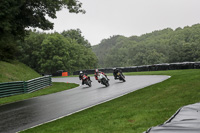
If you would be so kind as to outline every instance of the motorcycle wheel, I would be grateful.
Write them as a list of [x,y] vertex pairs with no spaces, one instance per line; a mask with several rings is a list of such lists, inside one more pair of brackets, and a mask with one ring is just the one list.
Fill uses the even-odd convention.
[[106,88],[107,87],[109,86],[109,82],[107,81],[105,84]]
[[108,86],[107,83],[106,79],[104,77],[101,81],[101,83],[107,87]]
[[91,81],[88,81],[88,86],[91,87],[92,85],[91,86]]
[[121,75],[120,76],[122,81],[125,82],[126,82],[125,77]]

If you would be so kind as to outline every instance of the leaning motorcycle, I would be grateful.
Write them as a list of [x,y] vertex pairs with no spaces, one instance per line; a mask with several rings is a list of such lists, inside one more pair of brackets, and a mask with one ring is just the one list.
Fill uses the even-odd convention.
[[106,76],[101,73],[98,75],[98,79],[101,83],[102,84],[106,86],[107,88],[109,85],[108,78],[106,78]]
[[125,78],[124,74],[123,76],[122,73],[118,72],[117,75],[119,77],[119,81],[120,80],[124,82],[126,81]]
[[92,86],[91,82],[92,81],[88,78],[89,77],[84,75],[82,79],[84,82],[84,84],[88,85],[90,88]]

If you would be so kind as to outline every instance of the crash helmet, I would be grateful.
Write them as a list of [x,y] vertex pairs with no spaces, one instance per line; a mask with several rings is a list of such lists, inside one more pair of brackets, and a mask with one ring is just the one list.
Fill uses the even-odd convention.
[[82,70],[81,72],[80,70],[80,74],[83,74]]
[[95,69],[96,74],[98,71],[98,69]]

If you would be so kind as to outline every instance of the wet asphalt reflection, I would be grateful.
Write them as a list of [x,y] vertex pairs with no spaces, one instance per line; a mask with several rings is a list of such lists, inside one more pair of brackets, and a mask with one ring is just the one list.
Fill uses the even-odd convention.
[[[0,133],[11,133],[20,131],[52,120],[75,113],[76,112],[98,104],[105,102],[123,95],[150,85],[160,82],[169,78],[168,76],[126,76],[126,82],[122,82],[118,80],[114,80],[113,77],[109,77],[110,79],[110,86],[106,87],[96,81],[95,81],[94,77],[91,77],[92,81],[92,88],[85,85],[80,85],[79,87],[49,95],[41,96],[23,101],[18,102],[0,106]],[[76,83],[80,84],[82,82],[76,77],[72,77],[70,78],[53,78],[52,81],[55,82],[63,82]]]

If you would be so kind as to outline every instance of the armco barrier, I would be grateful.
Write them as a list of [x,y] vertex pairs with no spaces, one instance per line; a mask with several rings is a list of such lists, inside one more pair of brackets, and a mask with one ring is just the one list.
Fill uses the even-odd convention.
[[51,76],[47,75],[49,76],[45,76],[41,77],[26,81],[9,82],[4,83],[0,83],[0,97],[4,97],[14,95],[26,93],[29,93],[43,88],[51,85],[52,84],[51,77]]
[[26,84],[22,81],[17,81],[19,82],[14,82],[0,83],[0,97],[3,97],[11,95],[21,94],[25,92],[25,88],[24,84]]
[[194,65],[194,69],[200,69],[200,62],[195,62]]
[[[180,63],[165,63],[159,64],[147,65],[139,66],[123,67],[117,67],[119,68],[124,72],[133,72],[148,71],[152,71],[167,70],[171,70],[188,69],[200,69],[200,62],[182,62]],[[112,68],[99,68],[99,72],[100,71],[107,73],[111,73],[113,72]],[[94,74],[95,70],[95,69],[91,70],[81,70],[85,73],[90,74]],[[74,75],[78,75],[80,71],[76,71],[72,74]]]
[[52,84],[51,80],[51,76],[47,75],[49,76],[45,76],[41,77],[26,81],[25,83],[27,84],[26,87],[27,85],[26,91],[28,92],[32,92],[43,88],[51,85]]
[[137,67],[137,71],[149,71],[150,67],[149,69],[150,66],[149,65],[145,65],[143,66],[139,66]]

